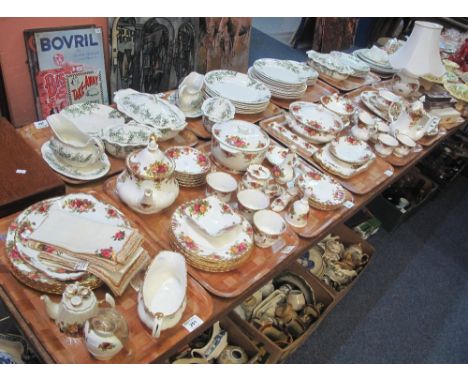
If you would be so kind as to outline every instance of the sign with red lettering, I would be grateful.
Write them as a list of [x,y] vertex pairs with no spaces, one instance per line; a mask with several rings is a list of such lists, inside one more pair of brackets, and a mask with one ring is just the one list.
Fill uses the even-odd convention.
[[68,104],[72,104],[86,102],[92,102],[103,103],[103,86],[100,71],[85,71],[66,75],[66,81]]

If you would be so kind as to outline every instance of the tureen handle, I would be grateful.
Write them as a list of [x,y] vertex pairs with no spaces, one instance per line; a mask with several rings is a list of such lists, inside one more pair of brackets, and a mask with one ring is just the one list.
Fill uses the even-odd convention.
[[105,148],[103,143],[100,138],[92,137],[91,140],[97,148],[98,152],[98,157],[101,157],[105,152]]

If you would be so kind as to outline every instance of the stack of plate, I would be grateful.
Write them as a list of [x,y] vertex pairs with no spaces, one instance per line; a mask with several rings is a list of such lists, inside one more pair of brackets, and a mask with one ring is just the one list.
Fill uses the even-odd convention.
[[206,175],[209,171],[211,167],[211,162],[208,155],[194,148],[187,146],[177,146],[169,148],[164,153],[175,162],[175,176],[180,186],[187,187],[198,187],[206,183]]
[[228,204],[222,202],[217,198],[213,196],[203,199],[197,199],[183,204],[177,208],[172,217],[170,233],[171,245],[186,257],[187,262],[194,267],[208,272],[220,272],[229,271],[237,268],[246,261],[253,247],[253,228],[245,218],[233,211]]
[[289,110],[292,117],[289,122],[290,128],[300,136],[312,143],[317,144],[322,144],[332,140],[343,130],[345,126],[341,118],[333,112],[320,105],[308,102],[297,101],[290,104]]
[[262,112],[268,107],[271,96],[270,90],[261,82],[250,78],[245,74],[229,70],[215,70],[207,73],[204,79],[204,92],[205,98],[220,97],[230,100],[234,105],[236,109],[236,113],[243,114],[256,114]]
[[294,61],[265,58],[255,61],[253,66],[249,69],[248,74],[250,78],[260,81],[266,85],[270,89],[272,96],[283,99],[294,99],[301,98],[305,92],[308,85],[314,84],[319,74],[312,68],[305,64]]
[[331,56],[336,58],[344,65],[348,66],[353,72],[351,76],[359,78],[366,78],[370,71],[370,67],[367,63],[356,57],[347,53],[335,51],[331,51]]
[[368,144],[351,136],[342,136],[328,144],[320,150],[315,153],[314,157],[321,166],[329,172],[342,178],[350,178],[366,170],[374,161],[376,157],[372,150]]
[[368,64],[372,70],[380,74],[389,75],[396,73],[398,70],[394,69],[390,64],[388,58],[388,54],[384,50],[374,46],[370,49],[360,49],[353,52],[354,56],[362,60]]

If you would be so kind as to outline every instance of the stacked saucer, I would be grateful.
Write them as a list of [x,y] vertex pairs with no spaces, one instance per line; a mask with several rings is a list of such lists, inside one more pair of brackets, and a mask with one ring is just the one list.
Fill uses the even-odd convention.
[[256,114],[262,112],[268,107],[271,96],[270,90],[261,82],[250,78],[245,74],[230,70],[216,70],[208,72],[205,76],[203,93],[205,98],[221,97],[229,100],[235,105],[236,113],[243,114]]
[[267,58],[263,58],[255,61],[253,66],[249,69],[248,74],[250,78],[260,81],[270,90],[272,96],[283,99],[294,99],[301,98],[305,92],[308,85],[313,85],[318,77],[318,73],[314,69],[303,63],[289,60],[283,60]]
[[186,146],[177,146],[169,148],[164,153],[175,162],[175,176],[180,186],[187,187],[198,187],[206,183],[206,175],[209,171],[211,167],[211,162],[208,155],[192,147]]

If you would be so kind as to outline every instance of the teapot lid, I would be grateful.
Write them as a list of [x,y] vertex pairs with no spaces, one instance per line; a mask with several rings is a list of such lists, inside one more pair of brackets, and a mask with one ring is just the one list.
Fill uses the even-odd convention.
[[147,147],[139,151],[129,154],[126,161],[128,171],[132,173],[139,178],[144,179],[156,180],[161,179],[166,179],[173,173],[175,166],[174,162],[161,151],[157,143],[157,136],[153,133],[150,137]]
[[67,286],[62,296],[62,303],[65,308],[69,311],[74,312],[79,312],[86,311],[93,308],[97,304],[97,300],[94,294],[89,287],[82,286],[78,283],[74,283]]

